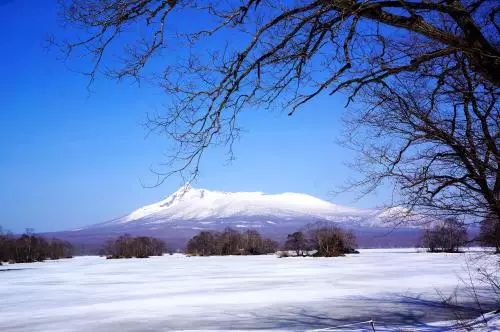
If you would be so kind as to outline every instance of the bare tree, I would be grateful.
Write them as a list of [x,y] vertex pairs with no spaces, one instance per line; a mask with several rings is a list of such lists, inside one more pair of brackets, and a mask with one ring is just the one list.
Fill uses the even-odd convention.
[[449,59],[441,59],[421,67],[414,72],[405,74],[387,84],[365,92],[365,108],[348,117],[347,145],[359,152],[359,157],[353,166],[366,176],[350,184],[358,188],[363,186],[368,193],[387,180],[394,184],[398,191],[394,204],[405,206],[409,214],[416,209],[419,213],[435,217],[462,216],[469,220],[479,220],[489,215],[500,216],[500,186],[499,119],[498,88],[469,70],[470,64],[465,57],[456,56]]
[[284,247],[286,250],[290,250],[295,251],[296,256],[303,256],[307,254],[307,252],[310,248],[309,242],[310,242],[306,236],[303,231],[298,231],[291,234],[288,234]]
[[[113,78],[155,78],[172,100],[166,113],[150,118],[150,128],[166,134],[179,144],[164,172],[158,172],[160,182],[169,175],[178,171],[190,177],[196,176],[200,159],[206,148],[213,144],[226,144],[232,156],[232,145],[239,133],[238,118],[241,111],[255,107],[283,107],[291,114],[299,107],[322,93],[348,92],[349,102],[363,92],[384,87],[390,81],[438,62],[449,63],[450,69],[439,71],[437,80],[445,80],[453,74],[453,65],[458,57],[470,75],[479,76],[491,86],[499,86],[500,76],[498,6],[495,0],[446,0],[442,1],[404,0],[385,1],[335,0],[266,1],[256,0],[218,1],[139,0],[62,0],[61,12],[64,22],[80,30],[81,35],[58,43],[67,55],[88,56],[94,64],[87,73],[92,80],[99,71]],[[198,16],[203,23],[193,22],[192,28],[180,28],[174,23],[191,14]],[[123,51],[117,59],[110,52],[121,47]],[[164,60],[154,65],[149,66],[155,57]],[[176,59],[161,57],[167,54],[177,54]]]
[[[269,1],[253,0],[225,1],[125,0],[64,0],[61,11],[64,22],[81,30],[81,36],[59,43],[68,56],[89,56],[93,63],[88,73],[92,81],[99,71],[113,78],[155,79],[171,99],[167,111],[149,119],[149,129],[163,133],[178,143],[165,171],[158,171],[158,184],[175,172],[191,178],[198,174],[200,160],[207,147],[216,144],[226,145],[231,159],[233,143],[239,134],[238,120],[241,112],[255,108],[280,107],[292,114],[301,106],[323,93],[345,92],[349,103],[354,100],[360,111],[351,113],[348,144],[361,153],[355,166],[367,176],[353,183],[369,193],[387,180],[394,185],[398,194],[393,204],[406,207],[407,214],[461,216],[471,221],[492,214],[500,220],[499,122],[498,91],[500,80],[499,6],[495,0],[397,0],[393,1],[329,0]],[[179,30],[175,23],[180,15],[200,15],[202,22]],[[123,50],[118,61],[110,55],[110,48]],[[179,54],[176,58],[162,57],[167,52]],[[161,68],[154,60],[161,59]]]
[[316,251],[315,256],[328,257],[344,256],[345,254],[356,253],[356,239],[354,235],[351,231],[345,230],[338,227],[327,222],[316,222],[305,226],[305,231],[307,235],[308,248]]
[[458,252],[462,246],[464,246],[467,242],[467,231],[463,224],[457,220],[452,218],[449,218],[439,222],[425,230],[422,237],[422,245],[427,248],[429,252]]

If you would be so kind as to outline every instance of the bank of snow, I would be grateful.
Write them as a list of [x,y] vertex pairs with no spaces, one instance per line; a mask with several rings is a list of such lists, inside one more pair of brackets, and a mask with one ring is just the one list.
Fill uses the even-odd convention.
[[460,283],[459,278],[465,278],[464,259],[478,254],[430,254],[401,250],[362,250],[361,254],[335,258],[279,258],[272,256],[187,257],[182,255],[165,256],[146,259],[108,260],[98,257],[79,257],[75,259],[28,264],[17,264],[0,267],[0,280],[0,331],[159,331],[182,330],[275,330],[298,331],[324,328],[374,319],[378,328],[393,332],[410,325],[417,331],[447,331],[444,322],[450,326],[456,312],[469,319],[479,315],[467,293],[460,289],[457,294],[466,307],[457,307],[454,312],[444,305],[436,290],[440,290],[443,294],[452,294]]

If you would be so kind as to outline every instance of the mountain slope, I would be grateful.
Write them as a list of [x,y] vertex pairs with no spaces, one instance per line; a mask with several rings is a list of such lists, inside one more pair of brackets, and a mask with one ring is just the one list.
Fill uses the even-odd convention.
[[[221,192],[184,186],[166,198],[156,203],[145,206],[119,218],[70,232],[59,233],[62,237],[79,242],[91,240],[96,243],[124,233],[148,235],[162,238],[181,249],[188,239],[201,230],[221,230],[227,227],[238,229],[255,229],[280,241],[284,239],[287,234],[302,228],[307,224],[319,221],[334,223],[341,227],[352,229],[357,234],[360,246],[385,246],[414,245],[417,237],[418,230],[414,228],[397,229],[396,234],[388,220],[395,220],[403,210],[396,208],[386,210],[378,209],[360,209],[333,204],[310,195],[297,193],[267,194],[259,192]],[[385,235],[391,232],[390,239]]]
[[210,220],[234,218],[243,219],[256,217],[281,218],[285,219],[306,218],[329,220],[354,216],[359,217],[373,213],[373,211],[356,209],[333,204],[309,195],[296,193],[286,193],[271,195],[258,192],[223,192],[192,188],[191,186],[181,187],[181,188],[160,202],[140,208],[125,216],[104,224],[105,225],[121,224],[134,222],[159,223],[165,223],[184,220]]

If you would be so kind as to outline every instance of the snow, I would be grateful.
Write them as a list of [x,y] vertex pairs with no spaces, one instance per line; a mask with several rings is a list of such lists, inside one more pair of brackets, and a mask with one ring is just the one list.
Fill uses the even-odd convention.
[[[468,332],[472,331],[477,332],[485,332],[500,331],[500,314],[497,310],[481,315],[477,319],[463,320],[457,323],[452,321],[438,322],[432,325],[435,327],[436,331],[445,332]],[[447,327],[451,323],[452,327]]]
[[126,216],[122,221],[128,222],[154,215],[176,220],[183,219],[191,220],[195,219],[220,218],[226,218],[236,216],[269,215],[292,216],[297,215],[321,215],[355,213],[359,213],[358,210],[330,203],[306,194],[286,193],[270,195],[259,192],[237,192],[233,193],[194,188],[190,187],[182,187],[177,191],[160,202],[143,207]]
[[267,194],[260,192],[225,192],[194,188],[189,185],[183,187],[159,202],[142,207],[125,216],[111,221],[106,224],[123,224],[146,220],[150,223],[163,223],[171,221],[188,220],[209,220],[229,218],[261,217],[268,216],[289,220],[300,218],[316,219],[337,221],[341,219],[357,221],[361,218],[372,217],[372,223],[383,224],[383,218],[377,218],[378,214],[384,213],[384,211],[364,209],[360,209],[334,204],[306,194],[296,193]]
[[[421,331],[444,331],[445,326],[453,324],[454,313],[441,303],[437,290],[444,294],[452,293],[465,275],[464,263],[466,257],[475,257],[478,253],[456,254],[438,254],[416,253],[414,249],[385,250],[362,250],[361,254],[335,258],[278,258],[273,255],[264,256],[188,257],[178,254],[146,259],[109,260],[99,257],[79,257],[69,260],[0,266],[0,331],[140,331],[201,330],[304,330],[317,329],[374,319],[377,326],[386,331],[396,331],[403,326],[426,327]],[[475,317],[479,313],[468,310],[467,318]],[[361,331],[369,331],[369,326],[360,326]],[[468,300],[464,292],[461,296],[464,301]]]
[[373,332],[373,327],[378,332],[392,332],[396,331],[401,332],[411,332],[415,331],[430,332],[489,332],[500,331],[500,312],[497,310],[481,315],[475,319],[462,319],[451,321],[441,321],[430,323],[425,326],[414,327],[410,326],[400,327],[381,325],[377,324],[372,320],[356,323],[339,325],[334,327],[322,329],[318,329],[310,330],[316,332],[339,331],[362,332]]

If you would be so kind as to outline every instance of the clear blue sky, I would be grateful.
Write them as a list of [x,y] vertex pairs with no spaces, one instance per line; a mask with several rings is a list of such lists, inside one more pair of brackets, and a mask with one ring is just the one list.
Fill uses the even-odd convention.
[[[60,61],[56,52],[46,50],[43,46],[49,32],[57,35],[61,31],[57,21],[55,0],[0,0],[0,50],[0,204],[0,224],[3,228],[18,232],[32,226],[37,231],[65,230],[114,218],[143,205],[157,201],[176,189],[181,183],[180,178],[172,178],[161,186],[153,189],[144,188],[141,183],[153,183],[154,179],[148,168],[163,161],[163,154],[170,144],[161,137],[149,136],[141,125],[147,113],[161,110],[164,96],[155,87],[97,79],[90,94],[86,88],[88,80]],[[329,193],[343,183],[352,173],[344,164],[353,154],[334,143],[342,129],[341,117],[344,101],[342,97],[323,97],[305,107],[292,118],[278,112],[247,112],[240,123],[246,131],[236,147],[237,160],[228,165],[222,151],[211,151],[204,160],[201,176],[194,185],[210,189],[230,191],[262,191],[272,193],[291,191],[309,193],[341,204],[370,207],[382,203],[380,196],[354,201],[355,193],[332,197]]]

